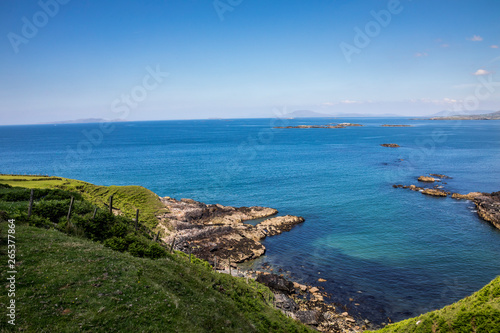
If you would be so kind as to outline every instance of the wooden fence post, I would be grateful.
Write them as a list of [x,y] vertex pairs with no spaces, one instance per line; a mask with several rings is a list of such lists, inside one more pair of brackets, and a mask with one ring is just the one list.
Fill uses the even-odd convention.
[[138,229],[139,213],[139,209],[137,209],[136,212],[135,227],[135,231],[139,230]]
[[110,214],[114,213],[112,212],[113,206],[113,196],[112,194],[109,198],[109,210]]
[[231,277],[231,260],[229,256],[228,260],[229,266],[229,274]]
[[192,248],[190,244],[189,246],[189,261],[191,264],[192,260],[191,262],[192,252]]
[[32,209],[34,196],[34,189],[31,189],[30,196],[28,212],[28,219],[29,219],[32,213]]
[[67,217],[68,223],[70,220],[71,213],[72,209],[72,206],[74,201],[74,197],[72,196],[71,195],[71,199],[68,212]]
[[156,242],[158,240],[160,233],[160,231],[158,231],[153,240],[153,242]]
[[217,256],[214,256],[214,270],[217,271]]
[[95,207],[92,217],[92,220],[95,218],[98,207]]
[[171,244],[170,251],[170,253],[172,253],[175,243],[175,235]]

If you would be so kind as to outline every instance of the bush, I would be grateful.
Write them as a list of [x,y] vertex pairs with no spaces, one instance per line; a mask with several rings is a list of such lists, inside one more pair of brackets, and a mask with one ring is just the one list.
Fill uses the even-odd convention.
[[137,242],[133,242],[135,243],[130,244],[128,248],[128,250],[133,256],[140,257],[144,257],[145,254],[147,250],[147,248],[143,243]]
[[111,227],[111,231],[110,231],[113,236],[120,237],[122,238],[125,237],[128,231],[128,227],[125,223],[121,222],[119,222],[117,223]]
[[122,252],[126,251],[128,246],[126,240],[120,237],[112,237],[104,241],[104,245],[114,250]]
[[49,228],[53,226],[53,224],[48,218],[37,215],[32,215],[29,220],[29,225],[44,228]]
[[60,200],[58,201],[54,200],[44,201],[46,200],[35,203],[33,206],[33,214],[36,215],[42,216],[46,218],[55,223],[57,223],[61,217],[67,216],[70,200]]
[[145,254],[146,257],[153,259],[162,258],[166,256],[167,254],[166,250],[158,244],[156,243],[151,243]]
[[82,230],[89,239],[96,241],[102,241],[113,236],[110,231],[111,227],[114,223],[114,216],[108,212],[104,211],[98,211],[94,219],[91,218],[92,214],[87,214],[84,216],[76,215],[72,215],[71,221]]

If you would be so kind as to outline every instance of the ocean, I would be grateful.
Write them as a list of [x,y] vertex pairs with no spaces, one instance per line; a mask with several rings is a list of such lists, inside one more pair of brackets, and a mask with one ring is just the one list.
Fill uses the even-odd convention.
[[[436,121],[399,118],[303,118],[299,119],[258,119],[200,120],[114,123],[107,126],[88,124],[0,126],[0,174],[46,174],[78,179],[100,185],[141,185],[161,195],[233,206],[266,206],[278,209],[280,213],[303,216],[306,221],[290,231],[264,240],[266,255],[247,265],[271,264],[276,270],[289,271],[291,277],[300,282],[320,285],[333,295],[331,301],[348,308],[351,313],[378,323],[405,319],[452,303],[481,288],[500,273],[500,231],[478,217],[470,201],[431,197],[409,190],[392,188],[393,184],[418,185],[417,177],[431,173],[444,174],[453,178],[443,180],[442,184],[447,191],[460,193],[500,191],[500,121]],[[337,123],[342,122],[360,123],[365,126],[339,129],[279,129],[274,126]],[[413,127],[381,127],[382,124],[409,124]],[[380,147],[381,143],[398,143],[400,148]],[[328,281],[319,284],[318,277]]]

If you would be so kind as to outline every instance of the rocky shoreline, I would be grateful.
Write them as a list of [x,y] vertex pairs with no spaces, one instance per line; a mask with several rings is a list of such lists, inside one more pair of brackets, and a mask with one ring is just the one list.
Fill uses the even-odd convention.
[[[450,195],[454,199],[461,200],[467,200],[471,201],[475,204],[477,213],[480,218],[490,223],[499,230],[500,228],[500,192],[485,193],[483,192],[471,192],[467,194],[454,193],[444,190],[444,186],[439,184],[435,185],[431,188],[413,185],[408,185],[394,184],[393,187],[396,188],[411,189],[409,190],[420,192],[425,195],[440,197],[446,197]],[[452,177],[440,174],[429,174],[429,176],[420,176],[417,180],[424,183],[432,184],[436,182],[446,185],[443,179],[449,179]]]
[[[308,325],[321,332],[360,332],[368,328],[377,328],[368,321],[353,318],[344,308],[325,302],[325,298],[329,297],[321,286],[311,286],[287,280],[283,274],[273,274],[273,269],[268,266],[260,270],[242,270],[236,264],[257,258],[265,253],[265,247],[259,242],[268,236],[273,236],[290,230],[295,226],[304,222],[304,218],[290,215],[277,216],[278,211],[272,208],[256,206],[252,207],[234,207],[217,204],[210,205],[190,199],[177,199],[165,197],[160,199],[169,212],[158,216],[161,226],[164,230],[161,240],[168,246],[173,246],[173,249],[194,255],[209,262],[216,271],[257,281],[269,287],[274,292],[274,306],[288,316]],[[243,222],[262,219],[255,225]],[[327,282],[323,278],[318,282]]]
[[[304,218],[290,215],[282,216],[274,216],[279,212],[275,209],[264,207],[238,207],[224,206],[219,204],[209,205],[190,199],[177,200],[169,197],[161,198],[161,200],[169,212],[158,217],[165,231],[162,240],[168,244],[173,244],[174,249],[185,252],[189,251],[197,257],[205,260],[214,265],[217,259],[219,264],[232,262],[239,263],[257,258],[265,253],[265,247],[259,242],[266,237],[276,235],[285,231],[289,231],[296,225],[304,222]],[[243,222],[244,221],[268,218],[254,226]]]

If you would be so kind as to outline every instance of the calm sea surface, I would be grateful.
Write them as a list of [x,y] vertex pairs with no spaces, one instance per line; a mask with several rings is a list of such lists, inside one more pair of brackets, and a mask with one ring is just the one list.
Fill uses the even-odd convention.
[[[320,277],[326,279],[325,289],[335,295],[333,300],[376,322],[402,319],[444,306],[470,294],[500,274],[500,231],[478,218],[471,202],[425,196],[413,191],[392,188],[393,184],[417,184],[417,176],[435,173],[451,176],[444,185],[450,192],[500,191],[500,121],[436,121],[370,118],[342,119],[314,119],[284,120],[268,119],[141,122],[117,123],[103,131],[98,124],[0,126],[0,173],[46,174],[78,179],[101,185],[141,185],[161,195],[235,206],[268,206],[278,209],[280,213],[304,216],[306,222],[287,233],[266,239],[267,254],[253,265],[266,262],[291,273],[299,281],[314,283]],[[325,124],[331,122],[357,122],[366,126],[340,129],[273,129],[274,125]],[[412,124],[407,128],[380,128],[380,124]],[[402,148],[383,148],[381,143],[398,143]]]

